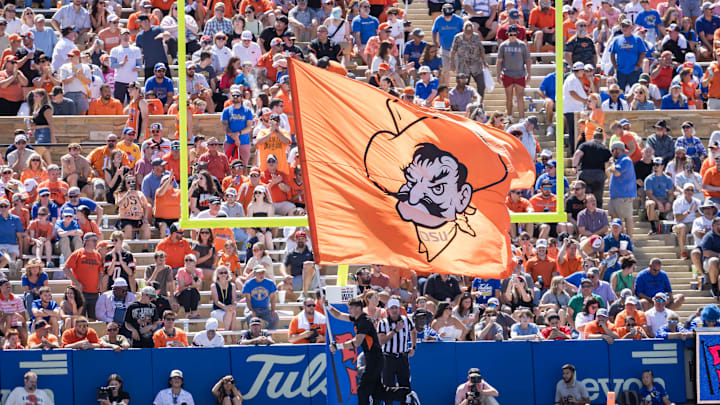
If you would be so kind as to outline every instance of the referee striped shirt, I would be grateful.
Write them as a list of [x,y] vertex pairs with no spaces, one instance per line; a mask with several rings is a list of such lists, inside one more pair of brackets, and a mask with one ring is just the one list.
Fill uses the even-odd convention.
[[400,332],[393,333],[390,338],[382,347],[383,353],[400,354],[408,352],[410,347],[410,332],[415,328],[413,323],[407,316],[401,315],[399,321],[393,321],[388,317],[381,320],[378,325],[378,333],[390,334],[391,331],[395,329],[398,322],[403,321],[404,325]]

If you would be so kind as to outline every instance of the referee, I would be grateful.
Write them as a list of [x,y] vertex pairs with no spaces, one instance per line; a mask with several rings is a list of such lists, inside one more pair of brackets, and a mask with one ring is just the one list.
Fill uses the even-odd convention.
[[373,399],[373,403],[377,404],[381,401],[397,401],[402,402],[409,398],[417,403],[417,397],[408,386],[400,387],[388,387],[382,384],[381,375],[383,368],[383,356],[380,346],[378,336],[372,321],[363,311],[363,301],[356,297],[348,301],[349,314],[343,313],[328,305],[328,311],[335,317],[341,320],[353,322],[356,334],[353,339],[342,343],[332,343],[329,348],[332,354],[339,349],[349,348],[354,350],[361,344],[366,361],[365,371],[360,378],[358,386],[358,405],[369,405],[371,395]]
[[382,374],[382,380],[384,385],[391,386],[395,386],[396,382],[398,386],[410,387],[410,376],[409,357],[413,356],[416,348],[417,331],[415,330],[413,322],[407,317],[400,313],[400,304],[397,299],[393,298],[388,301],[387,307],[388,309],[388,317],[381,320],[378,326],[378,339],[382,348],[384,359],[384,366]]

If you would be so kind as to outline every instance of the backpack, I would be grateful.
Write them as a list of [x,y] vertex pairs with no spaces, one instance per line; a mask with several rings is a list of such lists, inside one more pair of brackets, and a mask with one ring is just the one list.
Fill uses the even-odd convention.
[[634,391],[627,390],[620,393],[617,400],[617,405],[641,405],[641,402],[638,393]]

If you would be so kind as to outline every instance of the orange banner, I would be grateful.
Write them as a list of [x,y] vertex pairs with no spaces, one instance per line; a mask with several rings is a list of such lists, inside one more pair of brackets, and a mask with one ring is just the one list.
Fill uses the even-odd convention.
[[508,276],[511,253],[508,233],[510,217],[504,202],[509,188],[531,188],[534,180],[534,165],[522,144],[510,135],[449,113],[441,113],[403,102],[369,85],[293,60],[290,64],[290,76],[300,155],[306,189],[309,219],[316,261],[322,264],[359,263],[381,264],[417,270],[492,278]]

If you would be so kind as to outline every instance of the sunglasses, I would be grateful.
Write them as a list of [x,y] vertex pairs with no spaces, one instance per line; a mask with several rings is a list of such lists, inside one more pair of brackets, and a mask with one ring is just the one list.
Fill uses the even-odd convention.
[[40,159],[31,159],[32,162],[40,162]]
[[107,331],[110,332],[115,332],[119,331],[119,328],[108,328]]
[[218,143],[210,143],[207,145],[212,147],[213,146],[218,146]]
[[154,129],[150,131],[153,133],[158,133],[161,131],[157,129]]
[[260,195],[264,194],[263,192],[259,191],[258,192],[254,192],[255,195]]
[[260,175],[256,174],[251,174],[250,177],[260,177]]
[[227,272],[218,272],[218,275],[226,275],[229,273]]
[[86,324],[77,324],[75,325],[79,328],[88,328],[88,325]]
[[200,234],[209,234],[212,232],[208,231],[201,231]]
[[305,307],[314,307],[317,305],[313,304],[306,304]]
[[510,37],[515,37],[518,35],[515,33],[508,33],[507,35]]
[[194,262],[194,260],[190,259],[186,259],[183,261],[188,262]]

